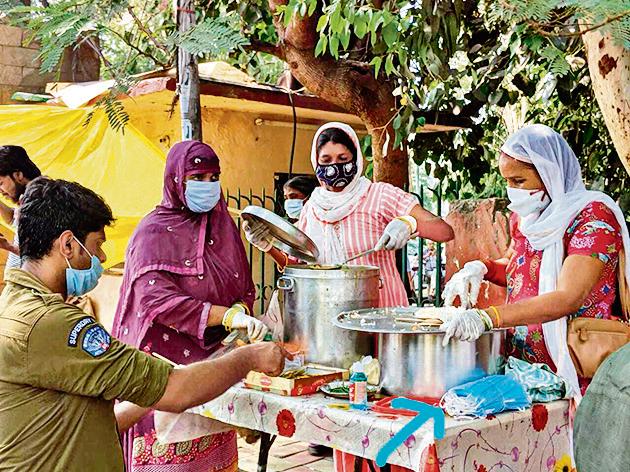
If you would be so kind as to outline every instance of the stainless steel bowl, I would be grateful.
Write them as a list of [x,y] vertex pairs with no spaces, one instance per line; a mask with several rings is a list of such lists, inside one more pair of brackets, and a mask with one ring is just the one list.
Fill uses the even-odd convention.
[[[440,397],[449,389],[457,385],[489,375],[496,374],[504,363],[504,352],[505,330],[495,330],[485,333],[475,342],[466,342],[452,339],[446,347],[441,346],[445,333],[438,327],[422,326],[407,322],[395,322],[396,318],[409,318],[416,315],[418,308],[385,308],[373,310],[359,310],[343,313],[334,319],[334,323],[337,327],[358,331],[378,333],[378,357],[381,364],[381,384],[388,393],[396,395],[414,394],[419,396]],[[434,317],[437,312],[432,308],[429,317]]]

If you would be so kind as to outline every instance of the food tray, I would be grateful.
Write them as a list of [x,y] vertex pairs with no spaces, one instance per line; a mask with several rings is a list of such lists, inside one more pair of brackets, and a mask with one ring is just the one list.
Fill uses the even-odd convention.
[[281,377],[271,377],[259,372],[250,371],[244,381],[245,387],[252,389],[274,393],[285,396],[295,396],[306,395],[316,393],[321,386],[335,380],[344,380],[348,379],[349,374],[348,370],[328,367],[315,364],[306,364],[304,368],[309,377],[303,378],[292,379]]

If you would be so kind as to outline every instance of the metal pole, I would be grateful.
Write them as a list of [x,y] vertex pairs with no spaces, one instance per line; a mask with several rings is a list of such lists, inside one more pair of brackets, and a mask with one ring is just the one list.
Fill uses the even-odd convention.
[[[442,262],[442,243],[437,243],[436,252],[436,282],[435,297],[434,306],[440,306],[441,302],[441,294],[442,270],[441,266]],[[437,196],[437,216],[442,217],[442,184],[441,180],[438,184],[436,196]]]
[[[417,292],[418,306],[423,306],[424,301],[423,294],[423,277],[424,271],[423,260],[424,238],[420,238],[418,245],[418,285]],[[420,184],[420,204],[424,209],[424,186]]]
[[[260,313],[264,315],[265,309],[265,295],[266,291],[265,276],[265,254],[260,253],[261,261],[261,271],[260,294]],[[262,197],[262,207],[265,207],[266,197],[266,190],[267,189],[263,188]]]
[[[202,140],[201,108],[200,101],[200,88],[198,66],[196,57],[191,54],[183,48],[179,46],[178,51],[178,91],[180,99],[181,124],[182,140]],[[176,4],[177,6],[176,16],[178,29],[180,36],[193,27],[196,22],[195,5],[193,0],[177,0]]]

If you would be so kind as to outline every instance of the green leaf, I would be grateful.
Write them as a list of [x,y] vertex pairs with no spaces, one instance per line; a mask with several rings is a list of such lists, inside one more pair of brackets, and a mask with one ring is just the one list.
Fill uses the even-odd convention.
[[330,24],[331,32],[333,33],[337,33],[341,32],[343,26],[342,24],[342,20],[341,13],[339,8],[337,8],[333,13],[330,20]]
[[390,49],[396,41],[398,36],[397,25],[395,22],[391,22],[384,27],[382,31],[382,35],[385,42]]
[[377,31],[379,27],[383,22],[383,15],[381,11],[374,11],[370,19],[369,26],[369,30],[372,35],[375,36]]
[[348,25],[346,30],[343,31],[340,36],[340,41],[342,46],[344,50],[347,50],[349,46],[351,34],[350,30]]
[[393,127],[396,131],[397,130],[399,129],[401,125],[402,117],[400,113],[399,113],[396,117],[393,122]]
[[339,38],[336,36],[331,36],[329,42],[329,49],[332,56],[337,59],[339,56],[338,52],[339,46]]
[[370,63],[370,64],[374,66],[375,70],[375,77],[378,78],[379,72],[382,62],[382,57],[380,56],[375,56]]
[[359,39],[363,39],[367,33],[368,27],[368,18],[363,13],[359,13],[355,16],[354,25],[354,33]]
[[393,55],[392,54],[388,54],[386,59],[385,66],[385,71],[388,76],[392,74],[394,71],[393,59]]
[[308,16],[312,16],[314,13],[317,7],[317,0],[309,0]]
[[326,52],[326,48],[328,43],[328,37],[325,35],[320,35],[320,37],[316,46],[314,56],[318,57]]
[[394,19],[394,16],[387,10],[383,10],[382,13],[383,23],[384,27],[389,25]]
[[326,26],[328,24],[329,18],[328,16],[324,14],[319,18],[316,29],[317,32],[321,32]]

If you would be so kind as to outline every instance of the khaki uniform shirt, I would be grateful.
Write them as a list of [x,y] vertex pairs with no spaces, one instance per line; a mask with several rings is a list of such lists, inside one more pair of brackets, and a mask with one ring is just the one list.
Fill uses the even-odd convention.
[[113,408],[114,399],[127,400],[142,406],[150,406],[162,398],[172,368],[166,363],[113,339],[95,319],[74,306],[66,304],[60,294],[54,294],[32,275],[18,268],[8,274],[7,284],[0,297],[0,471],[124,471],[123,458]]

